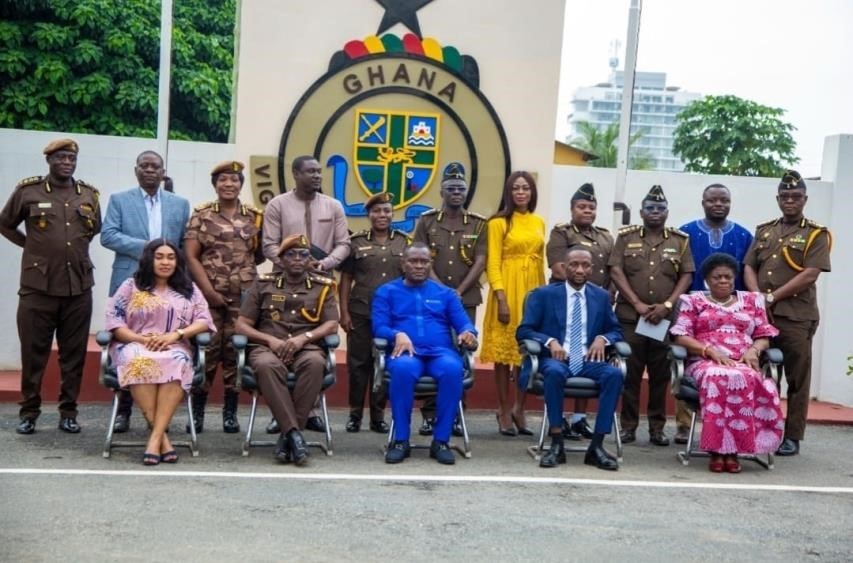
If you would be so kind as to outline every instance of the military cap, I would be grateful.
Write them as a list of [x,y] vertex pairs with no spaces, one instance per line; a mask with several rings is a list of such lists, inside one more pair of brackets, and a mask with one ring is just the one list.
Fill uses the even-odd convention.
[[461,180],[465,181],[465,168],[462,163],[455,161],[445,166],[442,176],[442,182],[449,180]]
[[653,185],[646,196],[644,197],[643,201],[647,201],[660,202],[664,203],[668,201],[667,200],[664,194],[662,187],[659,185]]
[[245,167],[244,163],[237,161],[225,161],[216,165],[211,171],[211,175],[214,175],[225,172],[234,173],[242,173]]
[[781,179],[778,189],[779,190],[801,189],[806,190],[806,184],[800,174],[795,170],[787,170]]
[[306,236],[302,234],[294,234],[284,238],[282,241],[278,250],[278,254],[280,257],[283,253],[292,248],[299,248],[310,249],[310,244]]
[[43,149],[43,154],[50,155],[60,150],[64,150],[72,152],[76,154],[80,151],[77,143],[73,139],[59,139],[51,142]]
[[595,195],[594,188],[593,184],[589,183],[584,183],[573,195],[571,199],[572,202],[579,200],[584,200],[593,202],[597,202]]
[[364,203],[365,209],[370,210],[374,205],[378,204],[391,203],[393,196],[388,191],[383,191],[372,196]]

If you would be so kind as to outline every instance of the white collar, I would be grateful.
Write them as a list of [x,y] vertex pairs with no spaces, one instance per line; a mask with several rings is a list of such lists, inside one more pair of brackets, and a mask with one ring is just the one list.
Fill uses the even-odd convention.
[[586,284],[584,284],[581,288],[577,290],[573,287],[567,282],[565,282],[567,293],[567,297],[570,298],[575,294],[578,293],[583,300],[585,298],[585,294]]

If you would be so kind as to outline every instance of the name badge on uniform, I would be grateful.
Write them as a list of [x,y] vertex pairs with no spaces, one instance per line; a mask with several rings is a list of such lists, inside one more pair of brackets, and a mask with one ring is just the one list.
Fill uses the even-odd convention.
[[664,254],[669,253],[678,253],[679,251],[679,249],[675,248],[665,248],[661,250]]
[[[593,244],[592,242],[584,241],[580,241],[581,244],[587,246],[593,246]],[[631,246],[631,244],[628,245]]]
[[797,234],[796,236],[789,238],[789,242],[796,244],[804,244],[806,241],[804,237],[800,234]]
[[476,239],[480,236],[479,235],[473,234],[466,234],[461,236],[463,237],[461,238]]
[[50,208],[52,207],[52,203],[50,202],[42,202],[38,203],[38,208],[43,209]]
[[272,296],[271,294],[271,300],[277,302],[284,302],[286,298],[286,296],[282,295],[277,295],[273,294]]
[[359,252],[360,251],[365,251],[370,250],[374,247],[370,246],[366,246],[362,247],[358,247]]
[[632,243],[628,243],[627,246],[629,248],[641,248],[643,247],[643,243],[639,242],[636,242]]

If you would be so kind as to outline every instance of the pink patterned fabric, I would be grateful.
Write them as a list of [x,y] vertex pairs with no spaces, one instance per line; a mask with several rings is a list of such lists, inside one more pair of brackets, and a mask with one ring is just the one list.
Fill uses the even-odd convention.
[[[691,357],[685,369],[685,374],[694,378],[699,386],[702,424],[700,447],[704,450],[725,454],[746,453],[771,453],[777,449],[783,437],[784,422],[777,390],[773,381],[740,362],[735,367],[728,367],[706,359]],[[690,336],[727,354],[731,358],[738,362],[756,339],[776,336],[779,331],[768,322],[762,294],[738,291],[734,303],[725,307],[709,299],[705,293],[699,292],[681,296],[678,317],[670,332],[674,336]]]

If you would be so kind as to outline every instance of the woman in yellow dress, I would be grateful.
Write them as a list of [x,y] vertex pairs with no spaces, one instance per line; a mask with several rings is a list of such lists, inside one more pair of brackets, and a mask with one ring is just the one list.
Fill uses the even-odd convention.
[[490,286],[484,323],[484,338],[480,360],[494,363],[498,402],[497,419],[500,433],[508,436],[533,434],[526,427],[524,408],[525,393],[517,390],[513,407],[510,402],[510,382],[514,380],[521,362],[515,334],[522,317],[525,296],[531,290],[545,284],[543,259],[545,239],[545,220],[534,213],[537,201],[537,191],[534,179],[528,172],[520,171],[511,174],[505,183],[500,210],[488,221],[488,238],[487,275]]

